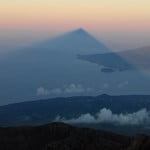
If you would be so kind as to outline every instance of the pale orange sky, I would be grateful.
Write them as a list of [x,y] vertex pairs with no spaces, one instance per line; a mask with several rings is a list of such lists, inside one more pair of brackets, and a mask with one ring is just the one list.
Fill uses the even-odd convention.
[[28,41],[33,41],[41,38],[45,38],[81,27],[86,29],[93,34],[98,38],[102,39],[107,44],[117,49],[129,47],[135,47],[147,45],[149,43],[150,35],[150,0],[0,0],[0,45],[5,45],[9,42],[9,46],[11,47],[10,43],[17,44],[23,43],[28,43]]
[[112,30],[119,29],[124,29],[128,30],[132,29],[136,30],[144,28],[144,30],[149,29],[150,23],[150,0],[5,0],[1,0],[0,5],[0,28],[27,28],[31,29],[40,28],[44,28],[48,29],[52,28],[57,30],[57,28],[70,29],[80,27],[84,27],[93,29],[97,30],[98,29],[108,29]]

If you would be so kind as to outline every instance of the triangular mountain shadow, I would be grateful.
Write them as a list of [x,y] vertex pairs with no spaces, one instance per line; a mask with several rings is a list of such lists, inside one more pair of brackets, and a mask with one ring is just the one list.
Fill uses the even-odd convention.
[[69,54],[69,53],[77,55],[77,58],[84,60],[86,60],[90,62],[95,63],[104,67],[100,70],[103,72],[108,73],[116,71],[122,71],[131,70],[135,69],[135,67],[129,63],[122,57],[117,54],[118,53],[113,53],[112,50],[107,47],[103,42],[99,41],[95,38],[88,32],[85,30],[81,28],[78,29],[70,32],[69,32],[59,37],[52,40],[48,40],[43,43],[43,45],[46,49],[45,45],[47,48],[59,53],[65,53]]
[[31,47],[37,50],[39,49],[51,51],[56,52],[65,53],[80,54],[89,54],[102,53],[106,53],[111,51],[106,45],[99,41],[91,35],[85,30],[81,28],[76,30],[75,30],[62,35],[53,39],[49,39],[45,41],[38,44],[35,44]]
[[[56,64],[51,60],[57,60],[57,63],[61,61],[61,57],[70,57],[70,56],[81,60],[85,60],[99,65],[102,67],[101,70],[102,72],[109,73],[117,71],[122,71],[136,69],[132,65],[127,62],[122,56],[117,55],[117,53],[112,53],[111,49],[110,49],[102,42],[93,37],[92,35],[85,30],[81,28],[78,29],[67,33],[53,39],[49,39],[25,48],[20,52],[19,52],[17,57],[14,58],[16,62],[16,59],[20,64],[20,62],[27,63],[31,62],[35,64],[47,60],[47,61]],[[72,60],[67,60],[70,61]]]

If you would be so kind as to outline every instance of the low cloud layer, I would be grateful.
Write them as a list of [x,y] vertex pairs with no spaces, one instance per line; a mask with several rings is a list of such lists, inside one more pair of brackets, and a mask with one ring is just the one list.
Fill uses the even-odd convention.
[[74,94],[83,93],[87,92],[87,93],[92,91],[92,88],[87,87],[89,88],[87,88],[80,84],[71,84],[66,86],[65,86],[62,88],[48,89],[47,89],[43,87],[41,87],[37,89],[37,94],[36,92],[37,96],[45,95],[43,96],[49,95],[53,94],[52,95],[69,94]]
[[129,82],[128,81],[124,81],[124,82],[118,84],[118,88],[122,88],[128,86]]
[[94,115],[92,115],[89,113],[83,114],[81,115],[77,118],[73,118],[68,120],[59,116],[56,117],[55,121],[59,121],[67,123],[75,124],[76,123],[91,123],[95,124],[100,123],[109,123],[117,125],[146,125],[150,124],[150,112],[148,111],[144,108],[136,112],[130,113],[123,113],[117,114],[113,113],[110,109],[104,108],[99,111],[99,112]]

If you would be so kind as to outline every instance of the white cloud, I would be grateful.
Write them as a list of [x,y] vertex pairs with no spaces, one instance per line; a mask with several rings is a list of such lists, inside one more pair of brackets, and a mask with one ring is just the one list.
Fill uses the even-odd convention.
[[58,88],[56,88],[51,90],[50,89],[49,94],[62,94],[63,93],[62,89]]
[[49,90],[46,89],[42,87],[41,87],[37,89],[37,93],[38,97],[40,95],[49,95]]
[[53,95],[67,94],[71,94],[86,93],[90,92],[94,89],[87,87],[87,88],[80,84],[72,84],[65,86],[62,88],[48,89],[47,89],[43,87],[38,88],[37,91],[37,96],[43,95],[47,96],[45,95],[55,94]]
[[65,87],[64,89],[64,93],[72,94],[73,93],[78,93],[89,92],[93,89],[90,88],[86,88],[84,87],[80,84],[74,85],[76,84],[70,84],[70,85]]
[[103,88],[105,89],[109,88],[110,85],[108,83],[104,83]]
[[100,123],[109,123],[119,125],[135,125],[150,124],[150,112],[149,112],[145,109],[144,108],[136,112],[130,113],[126,113],[114,114],[110,109],[102,108],[97,114],[93,115],[92,115],[89,113],[80,115],[79,117],[67,120],[67,119],[59,117],[61,116],[56,117],[55,121],[60,121],[68,123]]
[[118,88],[122,88],[128,85],[130,83],[128,81],[124,81],[124,82],[118,84]]

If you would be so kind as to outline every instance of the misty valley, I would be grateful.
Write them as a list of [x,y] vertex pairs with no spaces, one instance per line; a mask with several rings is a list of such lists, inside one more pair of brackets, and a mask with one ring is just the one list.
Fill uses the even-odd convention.
[[114,51],[103,43],[94,37],[84,29],[78,29],[64,34],[55,38],[49,39],[20,48],[13,52],[6,55],[0,56],[0,134],[0,149],[5,150],[10,150],[12,145],[17,150],[81,150],[100,150],[98,149],[107,150],[145,150],[150,148],[150,61],[150,46],[135,49],[120,51]]

